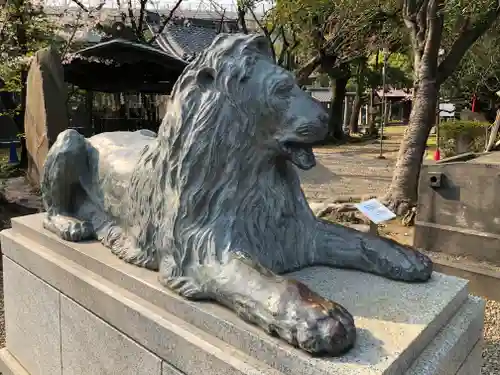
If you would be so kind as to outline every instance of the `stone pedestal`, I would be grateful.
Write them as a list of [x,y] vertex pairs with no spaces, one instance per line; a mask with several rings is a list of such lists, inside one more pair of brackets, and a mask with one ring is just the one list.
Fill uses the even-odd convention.
[[0,370],[3,374],[44,375],[102,374],[185,375],[237,375],[331,375],[400,374],[417,375],[476,375],[480,373],[484,303],[480,298],[469,296],[466,280],[435,273],[427,284],[410,284],[394,282],[375,276],[351,271],[323,268],[306,269],[294,274],[317,291],[340,302],[356,316],[358,339],[354,349],[341,358],[314,358],[266,334],[257,328],[243,322],[230,311],[211,303],[191,302],[171,293],[159,285],[156,273],[125,264],[98,243],[68,243],[43,230],[40,214],[13,219],[13,228],[1,233],[4,266],[5,312],[7,346],[0,353]]

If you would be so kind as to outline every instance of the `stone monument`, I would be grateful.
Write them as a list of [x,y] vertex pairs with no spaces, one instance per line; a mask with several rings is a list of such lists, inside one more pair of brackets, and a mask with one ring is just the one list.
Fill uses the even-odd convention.
[[60,132],[67,129],[69,125],[69,118],[67,110],[67,92],[62,64],[56,51],[51,48],[46,48],[36,52],[31,63],[27,79],[27,86],[25,120],[25,127],[26,145],[28,153],[28,171],[27,176],[32,184],[38,186],[40,182],[40,175],[49,149]]
[[273,63],[266,37],[233,34],[220,36],[188,66],[175,85],[159,135],[147,131],[105,133],[86,139],[72,129],[61,133],[48,154],[41,183],[47,214],[14,219],[12,229],[1,234],[4,254],[7,348],[0,352],[0,370],[26,374],[260,374],[461,374],[480,366],[483,300],[468,296],[467,281],[433,273],[429,258],[394,242],[316,219],[304,198],[294,166],[307,170],[315,165],[311,144],[325,136],[327,119],[323,108],[297,86],[292,75]]

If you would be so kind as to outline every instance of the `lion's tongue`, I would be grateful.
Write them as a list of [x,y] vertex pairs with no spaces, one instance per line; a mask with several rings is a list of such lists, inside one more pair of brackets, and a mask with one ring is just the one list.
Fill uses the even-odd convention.
[[312,147],[290,147],[290,161],[300,168],[304,170],[310,169],[316,165],[315,157],[313,152]]

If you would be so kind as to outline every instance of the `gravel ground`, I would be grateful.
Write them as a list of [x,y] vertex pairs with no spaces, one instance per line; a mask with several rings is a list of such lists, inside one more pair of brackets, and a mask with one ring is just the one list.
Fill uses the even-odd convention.
[[0,278],[0,347],[4,347],[5,345],[5,327],[4,312],[4,308],[3,287],[3,273],[2,271],[2,275]]
[[500,302],[492,301],[487,301],[485,319],[485,323],[484,336],[485,340],[483,352],[483,359],[484,361],[481,375],[496,375],[500,374]]

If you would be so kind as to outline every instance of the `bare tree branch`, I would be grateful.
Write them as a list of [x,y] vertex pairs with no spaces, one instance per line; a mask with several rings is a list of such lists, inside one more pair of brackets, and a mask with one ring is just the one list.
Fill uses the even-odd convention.
[[314,72],[317,67],[321,65],[321,56],[318,54],[312,58],[305,64],[296,72],[296,78],[299,85],[304,85],[309,76]]
[[500,4],[498,4],[487,11],[483,17],[472,23],[468,22],[464,25],[460,34],[453,44],[449,52],[438,68],[438,82],[441,83],[445,81],[456,69],[465,54],[469,49],[492,25],[500,15]]
[[248,34],[248,29],[246,23],[245,17],[246,15],[246,11],[245,6],[241,5],[243,4],[238,4],[237,8],[238,20],[241,30],[244,34]]
[[259,20],[251,6],[247,6],[247,10],[251,13],[252,17],[257,24],[259,28],[264,34],[268,40],[271,48],[273,61],[276,61],[276,55],[275,46],[272,39],[272,34],[275,29],[274,24],[270,31],[267,27],[267,26],[263,25],[261,21]]
[[88,13],[89,11],[89,9],[79,0],[71,0],[84,11]]
[[128,0],[128,4],[127,11],[129,20],[131,24],[132,29],[136,36],[139,40],[142,40],[142,36],[137,28],[137,25],[135,20],[135,16],[133,11],[133,7],[132,0]]
[[90,13],[95,11],[99,11],[104,7],[106,0],[101,0],[101,2],[94,8],[88,8],[79,0],[72,0],[80,9],[87,13]]
[[283,66],[286,57],[290,58],[291,57],[291,53],[298,47],[299,43],[295,37],[293,26],[291,31],[293,42],[291,46],[286,35],[285,29],[282,25],[280,28],[280,33],[283,45],[283,47],[278,58],[277,64]]
[[222,33],[222,32],[224,28],[224,19],[226,11],[224,8],[219,25],[218,33]]
[[140,6],[138,24],[138,31],[141,35],[141,41],[143,38],[143,32],[144,24],[145,12],[148,0],[140,0]]
[[164,18],[159,28],[156,32],[154,36],[148,42],[149,45],[153,44],[156,40],[163,32],[168,24],[173,18],[175,13],[180,6],[183,0],[177,0],[176,4],[174,6],[170,11],[167,17]]
[[77,31],[79,26],[79,22],[81,19],[82,15],[81,11],[79,12],[78,12],[76,21],[69,39],[68,39],[62,53],[61,54],[61,59],[64,59],[72,43]]
[[125,12],[122,12],[121,9],[121,2],[120,0],[116,0],[117,2],[118,9],[120,10],[120,15],[123,23],[125,24],[126,22],[126,16]]

